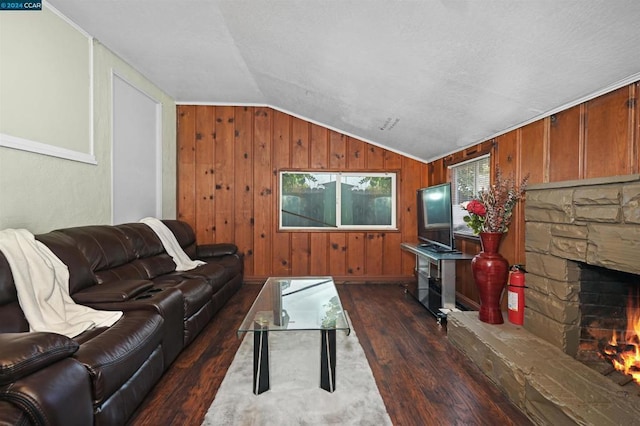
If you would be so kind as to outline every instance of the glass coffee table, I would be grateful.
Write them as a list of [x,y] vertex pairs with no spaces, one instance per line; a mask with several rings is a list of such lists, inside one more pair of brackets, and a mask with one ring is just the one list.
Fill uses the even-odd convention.
[[248,332],[254,332],[254,351],[253,392],[257,395],[264,392],[270,388],[269,377],[269,359],[268,338],[269,332],[303,331],[320,331],[320,387],[330,392],[335,391],[336,339],[336,331],[343,331],[348,335],[351,329],[351,324],[347,312],[343,310],[334,281],[331,276],[323,277],[274,277],[268,278],[238,330],[238,337]]

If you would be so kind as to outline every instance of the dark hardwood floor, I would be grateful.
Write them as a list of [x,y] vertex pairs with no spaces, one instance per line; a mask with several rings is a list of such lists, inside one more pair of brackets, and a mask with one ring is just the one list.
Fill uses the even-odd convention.
[[[433,316],[398,285],[372,284],[368,285],[339,285],[338,290],[345,310],[349,312],[354,328],[363,347],[389,414],[395,425],[527,425],[531,423],[466,357],[447,341],[445,327],[438,326]],[[200,425],[231,362],[240,343],[236,330],[260,289],[260,285],[244,285],[190,346],[185,349],[148,396],[131,420],[130,425]]]

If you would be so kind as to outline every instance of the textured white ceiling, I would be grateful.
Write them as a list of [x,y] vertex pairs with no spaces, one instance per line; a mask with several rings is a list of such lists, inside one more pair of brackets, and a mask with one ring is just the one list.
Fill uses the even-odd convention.
[[53,0],[49,3],[157,84],[180,103],[265,104],[427,162],[483,140],[586,98],[640,78],[640,0],[433,0],[411,1],[385,0],[356,1],[352,0]]

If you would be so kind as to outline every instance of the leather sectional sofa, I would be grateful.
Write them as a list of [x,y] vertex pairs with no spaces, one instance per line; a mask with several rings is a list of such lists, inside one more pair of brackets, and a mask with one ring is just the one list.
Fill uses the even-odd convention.
[[0,424],[85,425],[119,425],[125,423],[182,349],[192,341],[230,297],[241,287],[243,279],[243,259],[234,244],[197,245],[193,231],[188,224],[175,220],[164,220],[165,224],[175,235],[180,245],[191,258],[207,262],[192,270],[180,272],[153,230],[142,222],[110,226],[89,226],[61,229],[35,236],[69,267],[69,293],[77,303],[103,310],[120,310],[125,314],[113,326],[91,329],[71,339],[58,334],[29,332],[29,326],[20,307],[10,267],[0,251]]

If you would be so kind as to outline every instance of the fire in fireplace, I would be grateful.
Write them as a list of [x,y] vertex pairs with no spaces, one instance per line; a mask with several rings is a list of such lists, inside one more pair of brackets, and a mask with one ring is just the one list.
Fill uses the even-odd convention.
[[613,367],[627,375],[631,376],[640,385],[640,309],[638,305],[639,293],[634,294],[629,294],[626,310],[626,329],[624,333],[615,331],[607,344],[602,348],[600,348],[600,353],[604,359],[610,361]]
[[[628,381],[634,380],[640,384],[640,296],[637,275],[584,264],[581,267],[581,290],[580,294],[581,332],[578,359],[606,374],[614,368],[628,376]],[[606,361],[606,365],[613,368],[603,367],[601,359]]]

